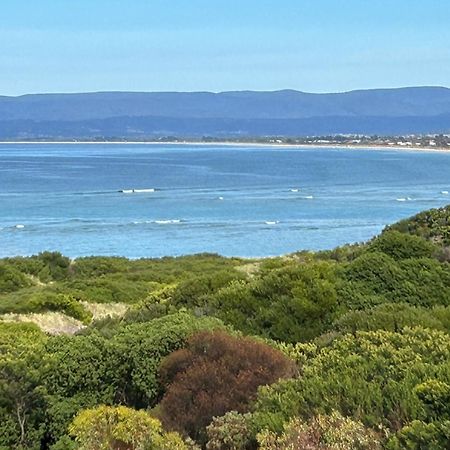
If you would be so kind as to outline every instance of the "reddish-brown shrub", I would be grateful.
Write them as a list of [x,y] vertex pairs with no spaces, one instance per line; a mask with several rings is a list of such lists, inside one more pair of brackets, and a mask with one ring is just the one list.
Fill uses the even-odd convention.
[[293,376],[295,372],[295,364],[280,352],[263,343],[244,337],[233,337],[221,331],[216,332],[201,332],[191,337],[186,348],[172,353],[162,363],[160,372],[162,381],[166,388],[166,392],[160,404],[160,417],[167,428],[178,431],[199,441],[203,441],[205,429],[213,417],[222,415],[229,411],[247,412],[250,402],[254,399],[259,386],[273,383],[279,379]]

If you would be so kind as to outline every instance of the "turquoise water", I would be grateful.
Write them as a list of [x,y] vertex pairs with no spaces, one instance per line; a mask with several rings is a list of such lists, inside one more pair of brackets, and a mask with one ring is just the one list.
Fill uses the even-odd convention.
[[[90,255],[118,255],[136,258],[209,252],[240,256],[264,256],[277,255],[302,249],[327,249],[346,243],[367,240],[382,230],[384,226],[422,210],[450,204],[450,153],[382,150],[306,149],[179,145],[18,145],[2,144],[0,150],[0,256],[27,255],[46,250],[57,250],[71,257]],[[138,192],[124,193],[118,191],[134,189]]]

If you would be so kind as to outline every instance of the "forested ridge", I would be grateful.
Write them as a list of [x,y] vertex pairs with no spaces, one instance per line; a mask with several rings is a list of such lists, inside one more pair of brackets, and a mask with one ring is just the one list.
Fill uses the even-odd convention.
[[339,134],[376,135],[447,134],[449,130],[450,102],[450,89],[443,87],[422,87],[359,90],[336,93],[309,93],[292,90],[266,91],[194,92],[103,92],[56,94],[32,94],[13,97],[0,95],[0,139],[11,140],[59,140],[63,139],[128,140],[151,140],[161,138],[197,139],[205,137],[246,139],[264,136],[290,137],[335,135]]
[[[424,212],[388,227],[371,241],[315,253],[303,251],[281,257],[252,260],[204,254],[174,258],[128,260],[120,257],[89,257],[72,260],[58,253],[47,252],[34,256],[0,259],[0,449],[170,450],[251,450],[450,449],[450,206]],[[71,327],[53,327],[55,319],[69,322]]]

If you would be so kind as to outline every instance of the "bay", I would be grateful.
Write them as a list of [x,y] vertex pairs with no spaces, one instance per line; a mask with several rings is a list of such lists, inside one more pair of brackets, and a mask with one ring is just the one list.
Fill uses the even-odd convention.
[[379,149],[306,148],[210,145],[66,144],[0,144],[0,257],[33,254],[46,250],[59,251],[70,257],[93,255],[118,255],[132,258],[155,257],[211,252],[229,256],[259,257],[278,255],[304,249],[312,250],[329,249],[343,244],[368,240],[389,224],[425,209],[446,205],[449,201],[450,181],[450,152],[435,152]]

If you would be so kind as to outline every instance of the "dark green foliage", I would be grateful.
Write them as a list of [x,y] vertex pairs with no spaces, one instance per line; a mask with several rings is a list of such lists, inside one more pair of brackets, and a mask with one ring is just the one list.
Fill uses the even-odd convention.
[[393,291],[406,280],[406,277],[394,259],[384,253],[376,252],[367,252],[357,258],[347,266],[345,274],[347,280],[360,283],[358,287],[362,288],[362,292],[368,292],[376,294],[382,294]]
[[[53,280],[59,281],[65,279],[69,274],[70,263],[71,265],[70,259],[64,256],[57,252],[43,252],[38,255],[38,259],[42,261],[44,265],[44,269],[39,273],[39,277],[44,281]],[[48,276],[43,276],[43,270],[47,270]]]
[[24,274],[9,264],[2,262],[0,264],[0,294],[16,291],[22,288],[30,286],[32,284],[31,280],[27,278]]
[[70,259],[57,252],[43,252],[35,256],[25,257],[6,258],[6,261],[25,274],[31,275],[37,278],[42,282],[56,281],[60,281],[65,279],[69,276],[71,263]]
[[220,289],[230,284],[231,282],[245,279],[245,275],[236,271],[220,271],[213,274],[195,276],[181,282],[174,291],[172,297],[172,303],[176,306],[183,306],[193,308],[203,309],[207,308],[208,300],[208,296],[216,292]]
[[417,420],[415,420],[400,430],[388,443],[386,447],[389,450],[446,450],[450,448],[450,421],[445,421],[441,423],[428,423]]
[[43,434],[42,423],[42,409],[45,403],[43,392],[41,385],[42,371],[46,365],[44,347],[46,338],[36,326],[25,324],[8,324],[0,323],[0,447],[7,448],[20,448],[39,449],[39,442]]
[[340,286],[341,301],[348,307],[359,309],[385,302],[400,302],[418,306],[450,305],[450,266],[446,263],[440,263],[436,260],[427,258],[414,258],[396,261],[385,253],[373,252],[366,252],[349,264],[344,271],[344,277],[349,282]]
[[425,407],[426,411],[427,420],[431,421],[444,419],[446,420],[450,420],[450,385],[444,382],[435,379],[431,379],[415,387],[415,392],[419,399]]
[[145,297],[151,288],[148,282],[143,281],[137,282],[124,279],[124,273],[119,276],[115,275],[106,276],[102,276],[98,278],[78,279],[65,284],[63,288],[66,290],[79,292],[87,301],[94,303],[110,303],[114,302],[123,303],[136,303]]
[[88,278],[97,277],[114,274],[115,273],[124,273],[128,272],[129,262],[126,258],[110,257],[85,257],[83,258],[79,258],[73,263],[72,273],[73,277],[80,278]]
[[353,260],[357,257],[361,255],[366,249],[366,245],[362,244],[353,244],[349,245],[345,245],[331,250],[320,251],[315,254],[315,258],[318,259],[333,260],[339,262],[349,262]]
[[235,282],[220,290],[211,297],[211,304],[214,308],[216,315],[226,322],[247,333],[255,333],[273,339],[289,342],[305,341],[319,335],[330,325],[336,313],[337,305],[337,297],[336,286],[337,278],[334,265],[328,262],[317,262],[305,265],[291,265],[270,271],[247,283],[241,282]]
[[386,254],[397,260],[412,258],[431,258],[438,253],[438,247],[431,242],[421,237],[413,235],[405,234],[395,230],[383,232],[376,240],[375,238],[368,248],[369,250],[381,252]]
[[411,327],[420,326],[450,332],[450,323],[440,319],[445,314],[450,315],[450,307],[436,307],[432,309],[428,309],[423,307],[417,307],[402,303],[395,304],[391,303],[385,303],[366,310],[362,310],[350,311],[342,316],[334,323],[332,328],[343,333],[354,333],[357,331],[373,331],[377,330],[394,331],[399,331],[405,327]]
[[51,363],[43,377],[43,381],[47,395],[46,419],[48,424],[47,432],[50,442],[54,442],[58,438],[66,433],[68,425],[74,416],[80,409],[94,406],[100,403],[105,404],[112,404],[119,399],[125,387],[124,383],[126,367],[122,351],[115,343],[98,336],[61,337],[53,338],[48,342],[47,349]]

